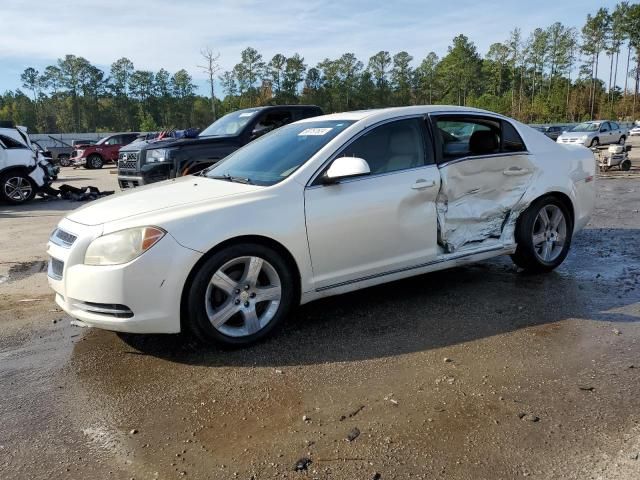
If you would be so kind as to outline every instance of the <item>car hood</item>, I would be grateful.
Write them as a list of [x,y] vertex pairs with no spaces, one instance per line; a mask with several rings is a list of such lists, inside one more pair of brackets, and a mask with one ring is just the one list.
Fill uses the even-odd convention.
[[229,182],[225,180],[216,180],[195,176],[188,176],[137,188],[95,201],[72,212],[67,218],[74,222],[86,225],[99,225],[143,214],[183,205],[187,205],[245,193],[253,192],[262,188],[258,186]]
[[178,139],[174,138],[143,140],[132,143],[120,149],[121,152],[132,151],[137,151],[145,149],[172,148],[175,147],[180,147],[190,145],[206,144],[219,143],[223,143],[235,140],[237,137],[230,136],[226,137],[221,136],[219,137],[206,137],[184,138]]

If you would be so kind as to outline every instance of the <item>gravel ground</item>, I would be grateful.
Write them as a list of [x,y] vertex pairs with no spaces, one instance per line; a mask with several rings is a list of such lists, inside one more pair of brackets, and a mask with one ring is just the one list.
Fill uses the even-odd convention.
[[[0,479],[100,478],[135,479],[175,478],[464,479],[558,478],[577,479],[639,479],[640,469],[640,157],[636,152],[634,169],[630,173],[610,172],[598,178],[598,205],[589,227],[575,238],[569,257],[555,273],[538,276],[523,275],[505,258],[423,276],[309,304],[298,310],[279,335],[257,346],[236,352],[202,348],[183,336],[134,336],[74,327],[56,307],[46,284],[44,243],[61,216],[79,204],[67,201],[36,202],[20,208],[0,206]],[[108,169],[96,171],[63,169],[60,182],[114,189],[117,181]]]

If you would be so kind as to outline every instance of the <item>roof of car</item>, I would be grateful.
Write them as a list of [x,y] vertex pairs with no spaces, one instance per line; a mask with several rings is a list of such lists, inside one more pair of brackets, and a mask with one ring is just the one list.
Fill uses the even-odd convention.
[[387,118],[393,118],[406,115],[410,115],[434,113],[452,113],[463,112],[483,114],[506,118],[499,114],[485,110],[469,107],[442,105],[424,105],[420,106],[394,107],[379,109],[364,110],[336,113],[301,120],[301,122],[311,122],[320,120],[340,120],[357,121],[369,118],[372,120],[383,120]]
[[295,104],[297,105],[270,105],[253,107],[237,110],[233,112],[228,112],[231,113],[250,111],[260,111],[270,109],[282,108],[293,109],[300,109],[307,108],[320,109],[320,107],[316,105],[301,105]]

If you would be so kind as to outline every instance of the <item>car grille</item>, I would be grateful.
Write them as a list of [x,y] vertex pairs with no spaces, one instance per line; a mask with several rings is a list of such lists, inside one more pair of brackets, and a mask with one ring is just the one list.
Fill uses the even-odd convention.
[[52,242],[60,246],[67,248],[71,247],[78,237],[74,235],[58,228],[53,232],[53,233],[50,239]]
[[124,170],[137,170],[139,152],[120,152],[118,158],[118,168]]
[[57,280],[61,280],[63,275],[64,266],[64,262],[53,257],[50,259],[48,275],[52,278]]

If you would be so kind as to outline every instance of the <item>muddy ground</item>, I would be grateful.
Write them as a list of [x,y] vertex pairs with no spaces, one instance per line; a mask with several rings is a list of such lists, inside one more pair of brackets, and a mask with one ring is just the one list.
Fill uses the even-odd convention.
[[[519,274],[507,258],[428,275],[310,304],[298,310],[277,337],[241,352],[204,349],[183,336],[133,336],[75,327],[55,305],[46,284],[45,247],[47,236],[64,212],[79,205],[68,201],[38,202],[23,208],[0,206],[0,479],[172,478],[465,479],[557,478],[580,479],[640,479],[640,157],[636,157],[633,173],[612,172],[597,179],[598,207],[588,228],[575,238],[568,260],[554,273],[538,276]],[[97,171],[63,169],[62,181],[114,189],[116,177],[107,170]],[[295,462],[306,457],[312,461],[304,471],[294,472]]]

